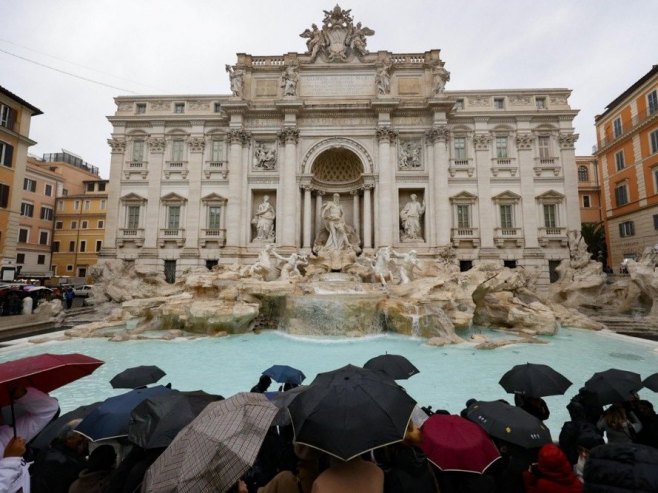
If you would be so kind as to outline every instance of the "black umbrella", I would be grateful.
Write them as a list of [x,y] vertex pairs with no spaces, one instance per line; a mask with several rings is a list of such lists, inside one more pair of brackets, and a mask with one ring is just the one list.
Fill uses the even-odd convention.
[[384,373],[395,380],[406,379],[420,372],[407,358],[401,355],[391,354],[384,354],[373,358],[366,362],[363,367],[370,370],[379,371]]
[[291,416],[296,442],[318,449],[343,460],[348,460],[367,451],[402,440],[416,402],[396,383],[381,373],[351,365],[330,372],[319,374],[310,386],[293,400],[288,407]]
[[503,375],[498,383],[509,393],[516,393],[525,395],[531,397],[539,397],[557,395],[562,395],[573,384],[567,378],[549,366],[542,364],[525,363],[527,364],[517,365]]
[[141,447],[146,449],[167,447],[181,430],[201,413],[209,403],[224,399],[220,396],[209,394],[202,391],[186,392],[173,391],[170,393],[160,394],[144,400],[133,409],[128,430],[128,439]]
[[658,392],[658,373],[655,373],[646,378],[643,382],[643,386],[655,392]]
[[136,389],[156,382],[167,374],[157,366],[150,366],[144,365],[126,369],[111,379],[110,382],[113,388],[121,388]]
[[64,414],[49,423],[30,443],[30,447],[34,449],[41,450],[48,448],[50,444],[59,434],[69,422],[78,419],[82,419],[86,417],[102,403],[101,401],[86,405],[81,406],[74,410]]
[[501,439],[524,448],[535,448],[552,442],[550,431],[540,420],[520,408],[501,401],[479,401],[469,406],[466,418],[480,425],[490,436]]
[[584,388],[587,390],[596,394],[601,405],[628,400],[632,397],[632,394],[642,388],[643,384],[640,375],[636,373],[624,370],[616,369],[610,369],[605,371],[596,373],[585,383]]

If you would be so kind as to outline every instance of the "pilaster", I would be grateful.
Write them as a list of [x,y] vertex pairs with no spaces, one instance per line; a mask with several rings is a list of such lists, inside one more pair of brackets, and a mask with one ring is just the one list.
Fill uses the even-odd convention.
[[379,145],[379,185],[377,189],[377,202],[375,214],[378,225],[378,246],[387,246],[393,244],[393,240],[394,222],[397,223],[397,214],[390,214],[390,205],[393,198],[394,186],[394,169],[391,160],[390,146],[396,141],[398,133],[388,126],[379,126],[376,130],[376,135]]
[[299,134],[299,130],[295,127],[283,127],[278,135],[281,142],[284,146],[284,161],[280,171],[280,194],[278,195],[277,202],[279,211],[277,229],[277,235],[279,239],[279,246],[284,247],[297,247],[297,228],[296,205],[298,194],[296,187],[296,151]]

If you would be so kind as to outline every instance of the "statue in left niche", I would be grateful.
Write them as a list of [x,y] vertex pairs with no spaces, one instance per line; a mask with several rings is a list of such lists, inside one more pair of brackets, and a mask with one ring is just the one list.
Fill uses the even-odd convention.
[[256,225],[256,236],[253,240],[260,241],[271,241],[275,239],[275,232],[274,223],[276,215],[276,211],[269,201],[269,196],[265,195],[262,202],[258,206],[256,213],[252,219],[252,224]]
[[230,81],[230,87],[232,92],[234,96],[239,97],[243,97],[244,70],[240,68],[226,64],[225,67],[226,71],[229,75]]

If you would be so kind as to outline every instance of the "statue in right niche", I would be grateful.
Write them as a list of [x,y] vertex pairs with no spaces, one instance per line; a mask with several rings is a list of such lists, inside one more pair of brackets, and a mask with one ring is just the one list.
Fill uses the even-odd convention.
[[417,194],[411,194],[409,200],[401,211],[400,216],[402,228],[401,229],[401,237],[402,241],[423,241],[421,223],[421,219],[425,211],[425,203],[417,200]]

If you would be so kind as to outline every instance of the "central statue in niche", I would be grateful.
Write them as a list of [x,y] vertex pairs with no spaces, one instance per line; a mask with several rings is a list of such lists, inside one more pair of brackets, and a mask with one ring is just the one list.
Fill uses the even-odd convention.
[[323,203],[321,209],[321,218],[322,226],[315,240],[313,250],[317,257],[333,271],[340,271],[346,266],[354,263],[357,255],[361,250],[359,246],[360,240],[354,228],[346,224],[344,211],[340,203],[340,194],[334,193],[331,201]]

